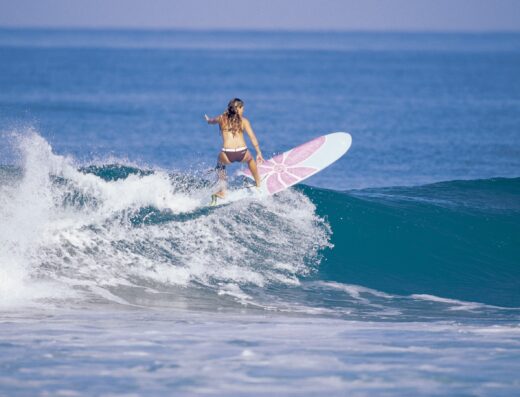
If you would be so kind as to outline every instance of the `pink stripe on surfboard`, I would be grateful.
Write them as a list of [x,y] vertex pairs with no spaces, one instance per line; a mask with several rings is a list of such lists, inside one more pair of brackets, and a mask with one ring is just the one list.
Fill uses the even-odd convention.
[[[293,166],[293,167],[309,158],[313,154],[323,145],[326,139],[324,135],[299,146],[285,153],[277,155],[261,164],[258,165],[259,175],[263,176],[274,171],[279,172],[284,172],[286,167],[289,167]],[[247,175],[252,176],[251,171],[247,169],[242,172]],[[283,165],[284,167],[277,167],[277,165]]]

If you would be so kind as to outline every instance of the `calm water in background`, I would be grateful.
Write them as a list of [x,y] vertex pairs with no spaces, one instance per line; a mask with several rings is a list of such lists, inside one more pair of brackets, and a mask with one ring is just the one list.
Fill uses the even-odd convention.
[[[314,395],[325,391],[332,395],[462,395],[509,396],[519,392],[520,321],[520,34],[443,34],[0,30],[0,128],[4,144],[0,148],[0,352],[0,395],[49,395],[84,390],[87,395],[163,395],[174,390],[181,394],[254,395]],[[267,200],[242,202],[212,210],[205,207],[214,176],[211,172],[220,145],[218,128],[204,124],[203,114],[217,115],[231,97],[241,97],[266,157],[330,131],[349,131],[354,143],[348,154],[302,186]]]
[[218,131],[203,122],[203,113],[215,115],[224,110],[229,99],[237,95],[246,102],[246,110],[266,154],[285,150],[318,135],[344,129],[355,137],[351,154],[308,183],[337,189],[415,184],[458,179],[488,178],[495,176],[518,176],[519,166],[520,35],[502,34],[491,35],[417,34],[329,34],[287,33],[85,32],[2,31],[0,35],[1,57],[0,74],[2,126],[25,123],[36,127],[58,153],[69,153],[82,160],[112,154],[148,164],[181,170],[213,163],[219,144]]

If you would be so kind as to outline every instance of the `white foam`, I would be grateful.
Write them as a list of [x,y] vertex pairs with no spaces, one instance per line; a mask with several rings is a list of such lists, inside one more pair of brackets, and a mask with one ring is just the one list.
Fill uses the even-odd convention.
[[467,310],[469,311],[485,307],[490,307],[481,303],[473,302],[461,301],[456,299],[444,298],[432,295],[426,294],[413,294],[409,296],[413,299],[428,301],[442,303],[450,305],[449,310]]
[[[207,192],[181,186],[164,171],[159,170],[147,175],[131,175],[123,179],[105,180],[93,174],[80,172],[73,159],[54,154],[49,144],[33,130],[17,136],[15,148],[20,154],[24,177],[12,186],[2,186],[0,193],[0,265],[0,299],[18,290],[20,296],[35,297],[28,291],[36,291],[34,284],[42,280],[51,281],[77,292],[77,285],[118,303],[124,303],[106,293],[106,287],[133,284],[140,286],[154,285],[155,290],[160,285],[186,286],[193,282],[208,285],[218,291],[221,284],[265,286],[269,282],[298,284],[298,276],[311,272],[304,259],[312,257],[322,248],[329,246],[330,231],[326,223],[315,215],[315,207],[304,195],[294,191],[288,191],[276,198],[238,202],[178,221],[173,218],[164,222],[134,224],[131,219],[143,209],[153,208],[163,216],[191,213],[207,203]],[[36,296],[55,296],[58,289],[41,286],[44,291]]]
[[392,295],[387,294],[381,291],[357,285],[351,284],[346,284],[334,282],[318,282],[315,284],[320,285],[325,287],[343,291],[350,295],[352,298],[364,301],[368,300],[360,295],[363,294],[369,294],[374,296],[383,298],[387,299],[391,299]]
[[[128,378],[135,379],[135,393],[146,396],[151,390],[158,395],[168,395],[172,388],[171,380],[183,379],[174,385],[180,395],[212,394],[230,396],[257,395],[309,395],[378,395],[399,396],[471,394],[480,395],[514,395],[519,386],[515,376],[520,369],[518,328],[498,326],[502,333],[489,335],[485,331],[493,327],[449,323],[348,321],[328,318],[266,315],[251,315],[243,313],[160,310],[114,310],[110,310],[53,312],[51,317],[43,311],[36,313],[15,311],[3,317],[7,320],[0,327],[0,338],[10,353],[0,356],[0,364],[7,370],[0,374],[0,380],[7,394],[22,391],[29,395],[69,388],[82,376],[93,374],[85,383],[84,394],[95,394],[102,385],[106,394],[120,395],[127,392]],[[34,381],[27,382],[29,374]],[[107,384],[106,376],[113,380]]]
[[[30,272],[30,265],[36,255],[42,243],[42,237],[47,231],[48,220],[52,215],[53,199],[50,187],[49,174],[53,168],[53,164],[45,161],[45,154],[51,151],[49,145],[40,137],[32,132],[27,136],[20,138],[18,144],[26,149],[23,153],[23,162],[28,165],[24,170],[23,179],[18,183],[4,188],[0,197],[0,296],[0,302],[4,305],[11,305],[17,302],[24,303],[28,300],[47,296],[45,284],[38,284],[28,279]],[[54,295],[50,289],[50,294]]]
[[228,284],[222,285],[218,291],[218,295],[226,295],[231,296],[237,299],[240,303],[244,304],[251,303],[251,297],[242,291],[238,285],[229,283]]

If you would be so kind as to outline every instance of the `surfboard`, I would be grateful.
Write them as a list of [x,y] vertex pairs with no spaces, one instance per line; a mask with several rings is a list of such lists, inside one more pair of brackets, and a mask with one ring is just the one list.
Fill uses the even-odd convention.
[[[334,132],[314,139],[273,157],[257,165],[262,182],[259,188],[243,188],[228,192],[228,197],[218,200],[218,205],[256,195],[273,195],[301,182],[324,169],[342,157],[350,148],[352,141],[350,134],[343,132]],[[254,180],[249,169],[239,170],[239,174]]]

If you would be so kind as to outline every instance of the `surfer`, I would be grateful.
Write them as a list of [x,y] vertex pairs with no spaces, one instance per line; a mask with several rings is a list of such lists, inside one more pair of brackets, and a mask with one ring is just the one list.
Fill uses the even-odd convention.
[[218,192],[212,195],[212,205],[216,204],[217,197],[221,198],[225,196],[226,165],[236,162],[247,163],[250,170],[255,180],[256,186],[259,187],[261,182],[256,163],[246,144],[243,132],[245,130],[251,141],[256,151],[256,161],[260,163],[264,161],[258,142],[248,119],[243,117],[244,105],[243,101],[238,98],[234,98],[228,103],[227,110],[222,114],[213,118],[204,115],[208,124],[219,124],[221,134],[223,141],[223,146],[218,156],[216,169],[218,173],[219,182],[224,184]]

